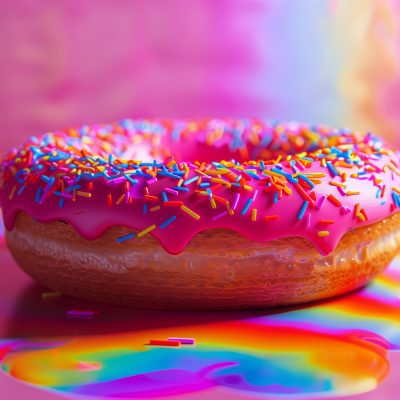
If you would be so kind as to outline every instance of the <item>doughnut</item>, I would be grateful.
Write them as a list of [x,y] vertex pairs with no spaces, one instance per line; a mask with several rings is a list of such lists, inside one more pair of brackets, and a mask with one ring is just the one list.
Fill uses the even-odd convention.
[[7,246],[19,266],[38,282],[65,295],[108,304],[145,308],[185,310],[225,310],[293,305],[337,296],[362,287],[385,268],[397,253],[400,242],[400,169],[398,153],[380,138],[370,133],[365,135],[350,129],[271,120],[237,119],[177,119],[126,119],[117,123],[75,127],[29,138],[22,146],[10,150],[0,165],[0,199],[6,231]]

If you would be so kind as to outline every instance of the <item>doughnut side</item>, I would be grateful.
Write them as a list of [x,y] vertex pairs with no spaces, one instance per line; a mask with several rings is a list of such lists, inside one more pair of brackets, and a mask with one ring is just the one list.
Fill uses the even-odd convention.
[[254,242],[229,229],[212,229],[200,232],[192,238],[182,253],[175,255],[168,254],[151,234],[117,243],[116,238],[132,233],[132,229],[116,226],[109,229],[97,240],[89,241],[82,239],[70,225],[62,221],[43,224],[36,222],[24,211],[17,215],[13,231],[6,231],[7,245],[18,264],[31,276],[39,282],[52,289],[74,297],[103,303],[142,308],[185,310],[230,309],[260,308],[309,302],[343,294],[364,285],[385,268],[397,253],[400,242],[400,212],[375,223],[356,228],[343,236],[334,251],[327,256],[322,256],[308,239],[294,236],[262,242]]

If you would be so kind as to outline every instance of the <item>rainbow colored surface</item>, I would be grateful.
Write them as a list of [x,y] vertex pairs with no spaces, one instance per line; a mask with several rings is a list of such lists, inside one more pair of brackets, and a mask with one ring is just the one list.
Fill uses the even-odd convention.
[[[163,312],[170,318],[180,320],[173,326],[107,334],[4,340],[0,342],[1,368],[11,376],[27,383],[73,398],[78,395],[88,395],[119,398],[147,398],[200,393],[204,393],[205,398],[214,391],[222,388],[229,393],[246,397],[270,398],[277,396],[288,398],[306,396],[341,396],[367,392],[375,389],[390,372],[388,352],[396,352],[400,347],[400,257],[398,257],[383,275],[377,278],[367,288],[331,300],[298,307],[264,310],[254,317],[254,312],[242,312],[242,317],[234,319],[235,314],[223,313],[225,321],[185,325],[185,320],[196,313]],[[196,344],[171,348],[148,345],[150,339],[165,340],[169,337],[191,337],[196,339]],[[213,318],[216,313],[197,313],[200,318]],[[86,320],[85,324],[92,324],[94,320]]]

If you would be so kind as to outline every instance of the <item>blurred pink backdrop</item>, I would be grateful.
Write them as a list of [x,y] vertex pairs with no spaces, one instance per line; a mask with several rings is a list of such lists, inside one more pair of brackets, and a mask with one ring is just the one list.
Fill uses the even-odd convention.
[[288,0],[78,0],[1,0],[0,9],[0,155],[30,136],[70,126],[88,123],[109,122],[128,117],[252,117],[285,119],[350,127],[365,132],[371,130],[398,146],[400,127],[400,31],[400,4],[394,0],[306,0],[299,2]]

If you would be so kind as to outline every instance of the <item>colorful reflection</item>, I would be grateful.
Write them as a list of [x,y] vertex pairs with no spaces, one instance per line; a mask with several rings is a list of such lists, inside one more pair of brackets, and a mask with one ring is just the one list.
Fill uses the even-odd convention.
[[[308,307],[284,308],[266,311],[264,316],[219,322],[177,326],[110,334],[35,339],[0,342],[0,353],[5,353],[1,368],[10,375],[27,383],[58,391],[70,397],[85,395],[121,398],[133,397],[148,398],[192,393],[219,387],[251,397],[265,397],[277,395],[289,398],[305,395],[343,396],[371,391],[388,375],[390,368],[387,358],[388,351],[395,351],[400,348],[400,258],[397,258],[383,276],[376,279],[365,289],[326,302],[314,303]],[[196,345],[182,345],[179,349],[146,345],[150,339],[166,339],[171,336],[196,338]]]

